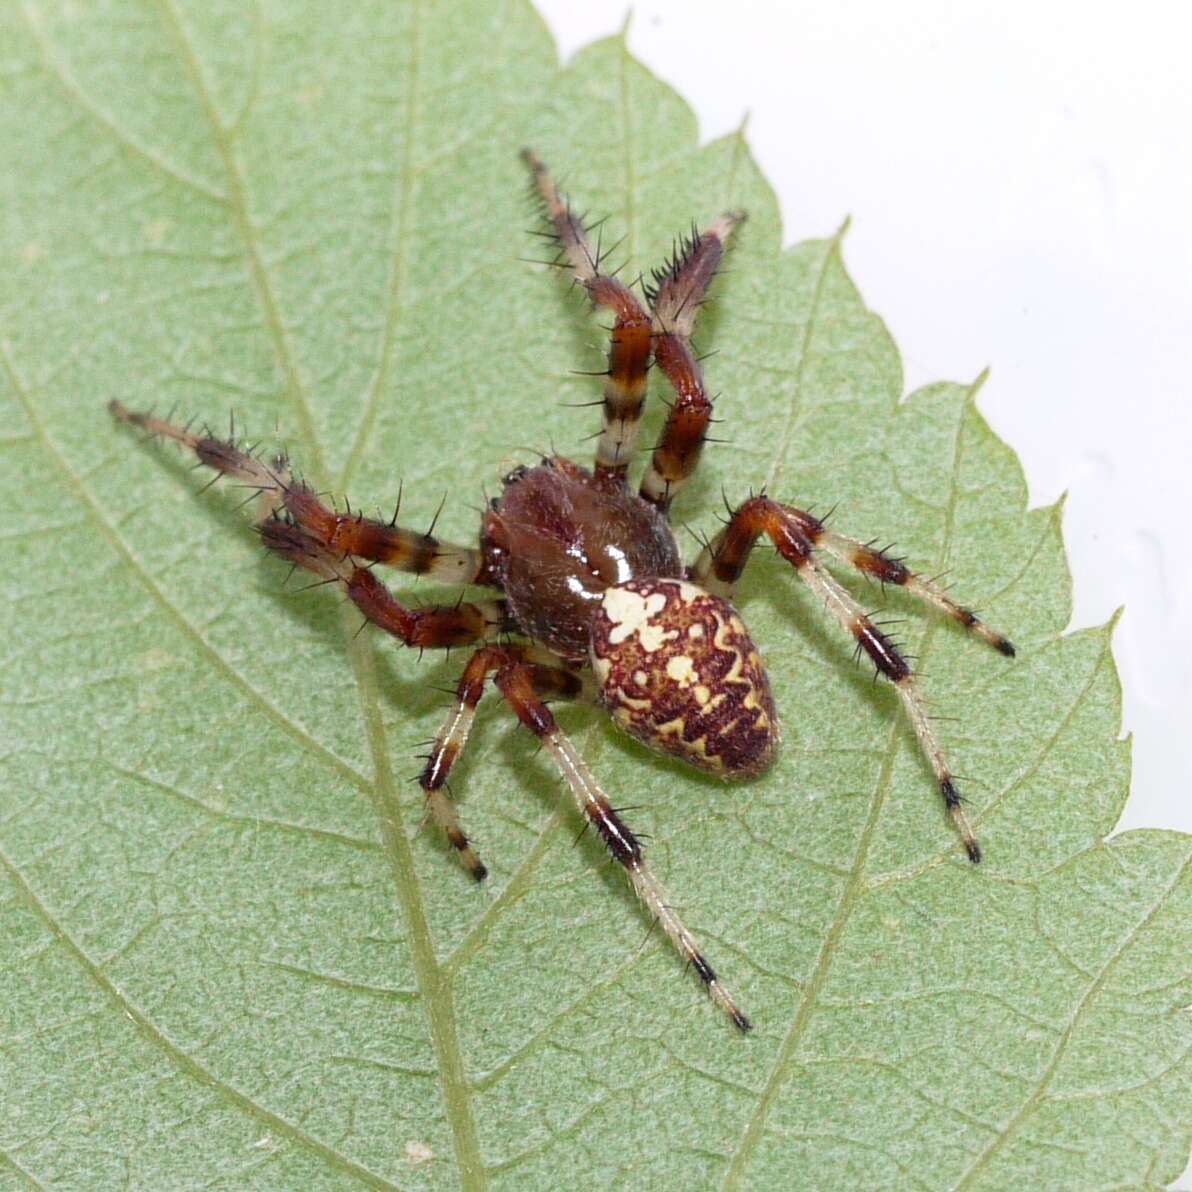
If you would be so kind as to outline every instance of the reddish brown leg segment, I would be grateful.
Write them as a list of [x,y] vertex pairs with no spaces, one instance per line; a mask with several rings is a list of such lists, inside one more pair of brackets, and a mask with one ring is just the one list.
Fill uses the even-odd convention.
[[[1009,658],[1015,656],[1015,647],[1005,636],[990,628],[970,609],[958,603],[936,584],[915,573],[900,560],[859,541],[834,532],[809,513],[759,496],[744,503],[712,545],[703,551],[692,571],[693,578],[708,590],[729,598],[759,534],[789,533],[796,530],[811,544],[860,572],[887,584],[899,586],[943,611],[975,635]],[[771,509],[781,509],[783,517],[775,517]],[[795,562],[789,553],[783,553],[788,561]]]
[[596,829],[613,859],[624,868],[635,890],[683,958],[690,963],[704,983],[714,1003],[722,1009],[742,1032],[751,1029],[751,1025],[702,953],[646,861],[639,840],[611,804],[581,756],[560,729],[551,712],[536,692],[532,670],[520,662],[509,662],[497,672],[495,682],[523,724],[538,737],[566,780],[582,814]]
[[534,184],[564,258],[597,306],[610,310],[615,315],[603,403],[604,417],[596,458],[596,475],[623,484],[638,435],[644,403],[652,340],[654,357],[675,390],[676,399],[640,490],[642,497],[665,509],[697,465],[711,419],[713,404],[704,387],[702,373],[689,344],[700,305],[722,258],[729,234],[744,217],[739,211],[723,214],[701,235],[695,234],[681,246],[670,264],[654,273],[654,284],[647,290],[651,308],[649,315],[627,287],[601,271],[601,254],[591,248],[584,227],[556,186],[543,161],[527,149],[522,154],[533,172]]
[[484,880],[488,871],[474,851],[461,827],[447,789],[450,772],[465,747],[488,676],[504,666],[519,663],[525,666],[537,695],[576,699],[584,689],[579,675],[560,667],[542,665],[528,660],[532,652],[530,647],[517,645],[505,646],[491,645],[480,649],[472,655],[458,683],[455,703],[429,754],[419,780],[432,815],[458,853],[462,862],[475,879]]
[[232,440],[197,432],[146,413],[131,411],[115,400],[108,406],[114,415],[153,434],[170,439],[193,452],[200,463],[245,488],[258,492],[257,517],[262,523],[272,514],[284,515],[331,554],[349,555],[404,571],[457,583],[478,582],[481,566],[479,552],[439,541],[436,537],[350,512],[340,513],[328,507],[313,490],[290,475],[289,462],[283,456],[267,461]]
[[[285,460],[267,463],[230,440],[197,434],[150,415],[132,413],[115,401],[110,408],[117,417],[178,442],[193,451],[201,463],[261,494],[259,530],[263,544],[274,553],[330,583],[338,583],[365,618],[406,645],[419,648],[445,648],[478,642],[497,636],[507,624],[504,601],[461,602],[452,606],[407,609],[368,568],[359,564],[356,552],[346,549],[346,544],[362,548],[379,542],[373,528],[379,525],[349,514],[346,518],[327,509],[311,490],[291,479]],[[478,567],[478,552],[446,547],[446,553],[432,554],[428,549],[408,554],[394,542],[382,561],[435,576]]]
[[677,395],[641,486],[641,496],[665,510],[697,466],[712,418],[713,404],[706,391],[701,369],[689,344],[698,312],[720,263],[730,234],[745,216],[736,211],[721,216],[701,235],[693,235],[668,267],[655,273],[650,292],[655,359]]
[[601,271],[602,259],[599,249],[592,248],[580,219],[574,215],[565,197],[561,195],[544,163],[529,149],[522,154],[533,172],[534,184],[563,255],[596,306],[610,311],[614,317],[603,398],[603,422],[596,453],[595,475],[606,481],[623,484],[636,444],[645,400],[651,345],[651,318],[631,290],[613,277]]
[[1005,656],[1013,657],[1016,651],[1012,643],[1003,635],[990,628],[970,609],[953,600],[939,585],[913,572],[901,561],[871,546],[832,531],[824,527],[818,544],[829,554],[859,571],[887,584],[901,586],[914,595],[941,610]]
[[[805,583],[821,598],[826,608],[852,636],[882,674],[892,681],[911,722],[922,751],[929,762],[946,806],[972,861],[980,861],[982,853],[963,811],[954,778],[948,766],[911,667],[888,636],[871,619],[856,601],[818,561],[814,549],[820,545],[842,558],[845,549],[854,553],[845,560],[872,574],[880,566],[888,582],[899,582],[901,564],[854,541],[830,534],[816,518],[794,507],[780,504],[765,497],[753,497],[736,510],[729,523],[702,552],[691,574],[695,581],[716,594],[729,597],[746,564],[756,540],[764,532]],[[1004,653],[1014,653],[1007,640],[986,630]],[[956,616],[971,629],[980,622]]]

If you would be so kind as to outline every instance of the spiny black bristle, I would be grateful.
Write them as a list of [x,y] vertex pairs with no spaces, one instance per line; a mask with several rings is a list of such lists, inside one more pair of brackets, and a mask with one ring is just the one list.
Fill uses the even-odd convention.
[[656,304],[659,292],[666,284],[676,278],[699,248],[701,237],[698,227],[693,224],[691,232],[681,237],[679,241],[672,244],[671,254],[662,265],[651,270],[651,280],[643,283],[643,292],[648,302],[652,305]]

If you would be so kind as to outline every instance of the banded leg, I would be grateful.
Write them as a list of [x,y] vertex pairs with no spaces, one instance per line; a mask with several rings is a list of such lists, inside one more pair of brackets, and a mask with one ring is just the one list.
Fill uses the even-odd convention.
[[420,649],[449,648],[492,640],[510,628],[504,600],[475,601],[411,609],[400,603],[368,567],[360,565],[353,556],[334,553],[313,533],[290,521],[271,516],[260,527],[261,539],[266,548],[295,565],[316,574],[327,584],[338,584],[365,619],[407,646]]
[[[1015,657],[1015,647],[1004,635],[992,629],[971,610],[955,601],[937,584],[911,571],[903,562],[872,546],[833,531],[817,518],[792,506],[782,505],[780,509],[811,544],[858,571],[887,584],[903,587],[911,594],[942,610],[968,630],[1007,657]],[[692,571],[692,578],[708,590],[729,598],[757,536],[766,530],[767,506],[775,503],[754,497],[737,510],[731,523],[701,555]]]
[[[451,606],[408,609],[397,601],[381,581],[357,558],[368,558],[361,541],[352,537],[361,526],[368,535],[376,524],[352,515],[344,517],[326,509],[308,487],[291,479],[285,459],[267,463],[231,440],[198,434],[151,415],[134,413],[114,401],[110,407],[114,415],[155,434],[173,439],[194,452],[200,463],[254,491],[259,495],[259,534],[267,549],[328,583],[339,584],[367,620],[410,647],[445,648],[492,639],[508,627],[504,600],[461,602]],[[375,536],[371,543],[387,564],[441,577],[440,561],[444,569],[455,573],[475,552],[449,547],[445,556],[426,550],[416,557],[405,551],[402,542],[414,537],[409,531],[398,531],[408,539],[391,539],[391,549],[382,550]],[[361,547],[360,554],[348,549],[348,545]]]
[[328,507],[310,487],[292,478],[287,460],[280,456],[269,462],[239,445],[233,437],[222,439],[145,413],[130,411],[119,401],[112,401],[108,408],[118,418],[154,435],[171,439],[193,453],[200,464],[258,494],[257,518],[260,523],[276,513],[283,513],[331,554],[348,555],[405,571],[454,583],[483,582],[481,552],[441,542],[430,533],[420,533],[395,525],[395,521],[386,523],[350,511],[342,514]]
[[534,185],[565,260],[596,306],[610,310],[614,317],[603,396],[603,420],[596,452],[595,475],[602,480],[623,485],[638,437],[646,393],[651,344],[651,317],[628,287],[600,270],[603,260],[599,247],[593,251],[580,218],[574,215],[566,198],[560,194],[545,164],[529,149],[522,153],[533,174]]
[[534,692],[540,696],[554,695],[574,699],[583,692],[583,683],[579,675],[562,667],[544,665],[530,661],[532,648],[518,645],[500,646],[482,647],[472,655],[458,683],[455,703],[443,727],[436,738],[418,782],[425,794],[431,814],[458,853],[463,864],[478,882],[487,876],[487,870],[476,854],[462,828],[447,789],[450,771],[465,747],[488,676],[507,664],[520,663],[527,667]]
[[857,570],[878,579],[883,585],[887,583],[902,587],[915,596],[941,610],[1005,656],[1015,657],[1015,647],[1005,636],[990,628],[971,610],[955,601],[937,584],[911,571],[902,561],[866,544],[821,526],[818,544],[829,554]]
[[730,234],[745,217],[741,212],[727,212],[714,221],[702,235],[693,232],[666,268],[656,271],[648,295],[651,304],[655,362],[662,369],[676,395],[640,489],[640,496],[666,511],[678,490],[696,470],[712,418],[713,402],[706,391],[702,371],[689,343],[698,312],[722,258]]
[[595,826],[613,859],[624,868],[635,890],[683,958],[690,963],[704,983],[714,1003],[724,1011],[741,1031],[749,1031],[752,1024],[737,1006],[666,896],[664,889],[645,860],[641,844],[615,810],[588,767],[537,694],[533,674],[526,665],[510,661],[497,672],[495,682],[523,724],[537,736],[562,773],[582,814]]
[[933,727],[925,703],[910,666],[893,643],[870,618],[851,594],[816,560],[815,547],[827,533],[819,521],[807,513],[762,497],[753,497],[737,509],[723,531],[702,552],[692,572],[693,579],[714,593],[729,597],[744,568],[757,538],[764,532],[805,583],[822,599],[826,607],[871,659],[879,672],[891,680],[909,717],[921,749],[930,764],[947,809],[964,844],[970,860],[979,863],[982,853],[963,811],[960,796]]

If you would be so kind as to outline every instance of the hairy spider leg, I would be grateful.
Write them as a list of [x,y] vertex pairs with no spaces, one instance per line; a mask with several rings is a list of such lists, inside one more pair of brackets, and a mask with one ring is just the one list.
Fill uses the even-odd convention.
[[624,868],[636,892],[682,957],[693,967],[705,985],[714,1003],[721,1008],[741,1031],[751,1030],[751,1025],[704,956],[694,938],[668,900],[664,889],[646,862],[640,842],[610,802],[581,756],[559,727],[551,711],[536,692],[534,674],[526,664],[511,660],[498,670],[494,681],[523,724],[536,735],[553,759],[569,787],[583,816],[596,828],[612,858]]
[[244,487],[258,491],[257,520],[261,523],[278,514],[301,527],[331,554],[347,555],[451,583],[483,583],[481,552],[441,541],[429,533],[421,533],[349,511],[341,513],[327,506],[310,487],[292,477],[288,460],[280,456],[269,462],[238,444],[233,438],[222,439],[205,432],[199,433],[148,413],[131,411],[118,401],[109,402],[111,414],[154,435],[170,439],[194,453],[199,462]]
[[528,148],[522,153],[533,174],[534,186],[566,263],[573,269],[576,280],[585,287],[594,305],[609,310],[614,316],[603,395],[602,427],[596,449],[595,474],[600,480],[624,485],[637,440],[646,395],[651,346],[651,317],[630,289],[614,277],[601,271],[604,258],[599,249],[593,250],[580,217],[575,215],[541,159]]
[[[369,568],[357,560],[368,555],[347,548],[362,545],[354,536],[358,525],[355,515],[338,515],[326,508],[309,488],[291,479],[284,459],[269,464],[229,440],[196,434],[152,415],[132,413],[116,401],[109,407],[118,418],[175,441],[192,450],[201,463],[270,499],[258,506],[262,515],[257,527],[265,548],[326,581],[341,585],[351,601],[368,620],[410,647],[447,648],[493,639],[509,627],[505,601],[459,602],[453,605],[409,609],[399,603]],[[375,561],[443,578],[459,569],[458,560],[440,567],[441,558],[425,548],[414,554],[397,546],[383,551],[371,537],[367,540],[383,557]],[[428,538],[402,530],[411,540]],[[450,555],[462,548],[446,548]]]
[[817,544],[829,554],[860,572],[879,580],[883,585],[888,583],[905,588],[909,593],[941,610],[968,630],[1007,657],[1015,657],[1015,647],[1004,635],[992,629],[970,609],[958,603],[938,584],[915,573],[901,560],[892,557],[885,551],[833,531],[821,525]]
[[655,272],[646,293],[651,303],[654,359],[676,394],[640,488],[640,495],[664,511],[697,468],[712,419],[713,401],[706,391],[702,370],[690,343],[696,319],[734,228],[746,218],[743,212],[724,212],[700,235],[694,229],[666,266]]
[[603,401],[603,420],[597,448],[595,472],[598,478],[623,484],[639,434],[652,352],[676,394],[639,494],[665,511],[679,488],[694,473],[710,425],[713,405],[689,342],[696,318],[733,229],[745,218],[742,212],[723,213],[702,235],[694,231],[677,249],[671,261],[653,273],[653,284],[646,289],[651,308],[648,314],[629,288],[601,270],[602,255],[592,249],[583,225],[557,187],[544,162],[528,149],[523,154],[533,173],[534,184],[563,257],[596,306],[612,310],[614,317]]
[[461,861],[478,882],[487,876],[487,870],[463,831],[447,788],[450,772],[466,746],[488,676],[509,663],[521,663],[526,666],[535,692],[539,695],[576,699],[582,694],[585,685],[578,674],[557,665],[546,665],[532,661],[534,648],[521,645],[490,645],[477,650],[470,658],[458,683],[455,702],[426,759],[426,764],[418,779],[432,816],[457,851]]
[[[900,559],[892,557],[888,552],[831,530],[817,517],[791,506],[782,506],[813,545],[859,572],[886,584],[903,587],[912,595],[938,608],[975,635],[1007,657],[1015,657],[1015,647],[1006,636],[992,629],[971,610],[954,600],[938,584],[915,573]],[[706,547],[692,570],[692,578],[709,592],[729,598],[748,554],[744,533],[736,535],[734,541],[728,541],[728,533],[720,535],[721,548],[715,557]]]
[[765,532],[783,557],[794,567],[798,576],[817,594],[835,618],[869,656],[879,672],[891,680],[911,722],[921,750],[929,762],[948,811],[973,863],[981,861],[981,850],[961,806],[961,798],[931,722],[925,702],[909,663],[858,603],[819,562],[814,551],[827,533],[818,519],[794,507],[781,504],[761,495],[745,501],[732,515],[727,525],[704,550],[692,570],[692,578],[710,591],[728,598],[744,569],[757,538]]
[[369,567],[361,565],[353,557],[334,553],[306,529],[287,520],[271,517],[258,527],[262,542],[267,549],[297,566],[316,574],[329,584],[338,584],[365,619],[407,646],[422,649],[447,649],[494,639],[510,628],[504,600],[460,601],[450,605],[433,605],[412,609],[400,603]]

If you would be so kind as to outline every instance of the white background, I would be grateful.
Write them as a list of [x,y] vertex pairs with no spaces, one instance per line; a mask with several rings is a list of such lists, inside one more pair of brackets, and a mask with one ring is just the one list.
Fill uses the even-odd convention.
[[[884,317],[903,355],[907,391],[934,379],[970,380],[988,363],[993,371],[978,400],[983,414],[1023,460],[1034,505],[1068,494],[1063,529],[1076,584],[1073,628],[1099,623],[1126,605],[1113,642],[1125,694],[1124,727],[1135,735],[1132,793],[1120,827],[1192,827],[1192,392],[1188,359],[1192,330],[1192,6],[1144,0],[1128,5],[1058,1],[857,0],[638,0],[628,29],[631,50],[694,105],[704,139],[732,131],[749,111],[748,140],[779,197],[788,242],[831,234],[850,213],[845,262],[870,306]],[[623,0],[537,0],[566,57],[584,43],[619,30],[627,14]],[[1192,1189],[1192,1168],[1179,1186]]]

